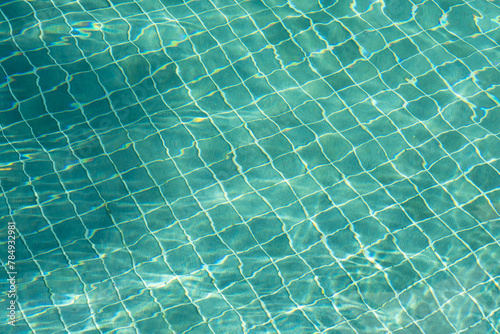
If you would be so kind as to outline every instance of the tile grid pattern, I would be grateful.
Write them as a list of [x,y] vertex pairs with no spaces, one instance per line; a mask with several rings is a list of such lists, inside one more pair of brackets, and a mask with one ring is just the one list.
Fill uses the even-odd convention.
[[[498,252],[498,146],[498,83],[498,6],[486,1],[450,4],[438,1],[410,2],[394,11],[389,3],[317,3],[306,8],[284,2],[189,2],[176,5],[152,1],[101,6],[97,3],[15,2],[2,5],[3,43],[9,50],[0,63],[5,79],[1,92],[11,104],[2,105],[3,167],[17,183],[1,184],[5,207],[2,220],[15,220],[26,252],[25,267],[34,271],[25,283],[27,294],[40,289],[46,291],[37,305],[21,305],[22,322],[34,332],[76,332],[90,327],[102,333],[123,325],[122,332],[139,332],[156,327],[176,332],[220,332],[231,323],[242,332],[288,332],[292,324],[304,332],[361,332],[368,327],[381,332],[429,332],[436,327],[448,332],[499,331],[498,304],[483,301],[498,294],[498,272],[493,262]],[[475,19],[475,35],[455,24],[461,10]],[[59,279],[74,277],[73,288],[62,294]],[[460,273],[464,264],[475,268],[478,278]],[[456,318],[464,304],[474,310],[469,317]],[[438,26],[418,16],[437,12]],[[31,19],[35,23],[21,30],[18,25]],[[72,103],[56,103],[64,97]],[[379,38],[382,47],[373,46]]]

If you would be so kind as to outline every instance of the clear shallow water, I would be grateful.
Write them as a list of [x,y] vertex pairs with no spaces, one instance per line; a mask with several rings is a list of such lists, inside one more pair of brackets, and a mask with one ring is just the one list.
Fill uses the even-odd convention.
[[499,333],[499,305],[499,101],[500,9],[495,1],[352,2],[218,1],[149,1],[119,1],[12,1],[1,4],[0,33],[1,216],[5,250],[8,220],[17,222],[18,311],[17,333],[318,333]]

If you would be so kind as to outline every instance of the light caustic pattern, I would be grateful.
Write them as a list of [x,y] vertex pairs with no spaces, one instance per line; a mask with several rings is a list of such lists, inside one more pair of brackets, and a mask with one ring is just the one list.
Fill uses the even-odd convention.
[[7,221],[17,223],[18,310],[17,333],[500,333],[499,211],[500,9],[497,1],[422,0],[351,1],[215,0],[199,1],[161,0],[13,1],[0,3],[0,149],[2,250],[6,244]]

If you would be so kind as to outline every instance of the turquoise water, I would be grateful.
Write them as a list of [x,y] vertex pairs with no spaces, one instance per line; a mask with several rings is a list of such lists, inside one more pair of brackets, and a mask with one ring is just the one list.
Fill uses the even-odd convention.
[[309,1],[251,0],[164,1],[97,0],[63,1],[32,0],[0,2],[0,232],[2,271],[1,308],[8,308],[8,222],[16,222],[15,262],[17,291],[15,328],[8,324],[7,310],[1,320],[2,332],[33,333],[499,333],[500,329],[500,189],[500,74],[500,4],[496,1]]

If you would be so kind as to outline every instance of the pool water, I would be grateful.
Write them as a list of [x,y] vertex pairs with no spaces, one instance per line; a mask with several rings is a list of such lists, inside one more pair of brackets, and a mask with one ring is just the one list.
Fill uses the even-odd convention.
[[500,72],[500,6],[497,1],[423,0],[338,1],[230,0],[183,1],[177,0],[13,0],[0,3],[0,224],[3,293],[0,297],[1,307],[8,305],[8,222],[15,222],[16,320],[12,327],[6,314],[1,320],[2,332],[19,333],[500,333]]

